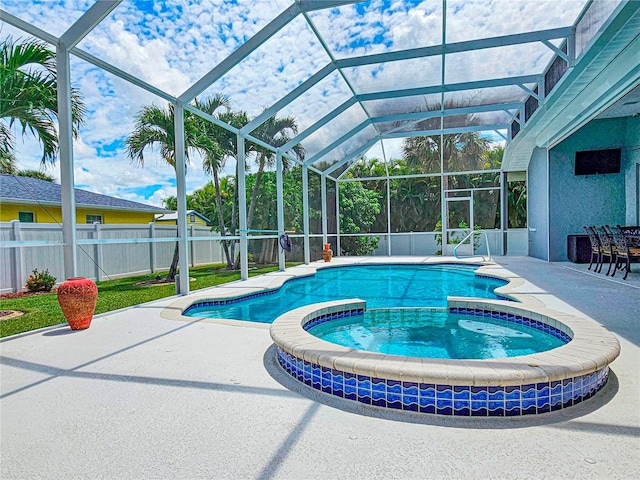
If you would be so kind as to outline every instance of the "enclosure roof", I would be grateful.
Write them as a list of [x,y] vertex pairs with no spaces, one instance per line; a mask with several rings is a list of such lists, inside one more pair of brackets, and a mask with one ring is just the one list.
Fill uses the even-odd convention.
[[[252,120],[239,130],[224,124],[226,128],[260,144],[256,128],[275,115],[296,117],[299,133],[289,142],[271,147],[292,158],[294,145],[302,145],[306,152],[304,164],[335,177],[377,143],[415,136],[479,132],[495,141],[510,141],[525,126],[527,101],[542,101],[546,75],[558,73],[559,62],[571,69],[589,49],[610,18],[627,8],[629,18],[638,10],[625,0],[606,1],[572,0],[557,1],[413,0],[238,0],[225,2],[104,0],[93,4],[81,0],[33,4],[19,0],[4,0],[3,20],[47,41],[65,46],[76,56],[169,101],[184,104],[185,108],[219,124],[224,123],[197,110],[192,101],[220,92],[229,97],[233,110],[245,110]],[[131,51],[113,51],[109,39],[116,35],[128,39]],[[176,55],[166,66],[155,61],[155,52],[168,50],[190,55]]]

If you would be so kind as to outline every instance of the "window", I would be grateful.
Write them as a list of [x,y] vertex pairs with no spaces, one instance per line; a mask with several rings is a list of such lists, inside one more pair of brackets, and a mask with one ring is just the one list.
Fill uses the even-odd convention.
[[86,223],[89,224],[98,223],[102,224],[103,222],[102,215],[91,214],[87,214],[89,215],[86,215]]
[[191,214],[190,217],[190,221],[191,223],[195,223],[196,219],[196,218],[195,214]]
[[27,223],[34,223],[35,221],[35,212],[19,211],[18,214],[18,219],[20,222]]

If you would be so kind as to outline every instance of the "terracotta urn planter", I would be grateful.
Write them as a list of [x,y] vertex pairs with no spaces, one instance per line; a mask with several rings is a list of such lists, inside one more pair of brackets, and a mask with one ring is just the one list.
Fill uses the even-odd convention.
[[325,262],[329,262],[332,258],[333,252],[330,248],[330,244],[326,242],[323,246],[322,255],[323,259]]
[[91,280],[84,277],[74,277],[68,279],[59,286],[57,295],[63,314],[71,329],[76,330],[85,329],[89,328],[94,313],[97,300],[98,292],[96,284]]

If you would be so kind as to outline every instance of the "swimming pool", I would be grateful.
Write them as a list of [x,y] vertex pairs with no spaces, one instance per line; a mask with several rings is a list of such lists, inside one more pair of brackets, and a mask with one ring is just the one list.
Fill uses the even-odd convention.
[[480,277],[492,278],[503,285],[499,288],[491,287],[491,295],[499,298],[473,298],[465,291],[462,296],[448,296],[443,303],[449,314],[464,316],[468,326],[497,319],[564,336],[568,343],[540,353],[482,360],[428,358],[372,352],[334,344],[311,335],[307,329],[320,324],[364,315],[369,305],[357,296],[368,291],[368,279],[360,282],[356,298],[328,301],[295,308],[291,305],[272,324],[215,318],[196,318],[183,314],[195,306],[217,301],[226,306],[250,297],[268,299],[284,286],[309,281],[316,272],[321,273],[328,269],[343,270],[346,265],[363,266],[388,262],[393,269],[403,262],[412,268],[441,264],[443,270],[458,260],[450,258],[419,257],[381,258],[343,257],[329,264],[317,262],[218,287],[174,300],[160,312],[164,319],[193,323],[200,322],[240,326],[244,328],[268,329],[276,348],[278,363],[287,374],[308,387],[341,399],[377,407],[429,414],[461,416],[512,416],[538,414],[571,407],[590,398],[606,385],[610,366],[620,353],[620,344],[617,338],[593,320],[495,262],[483,262],[470,269],[467,261],[459,261],[461,269]]
[[465,265],[361,265],[319,270],[314,276],[286,281],[282,287],[274,291],[228,299],[193,303],[183,314],[190,317],[234,319],[265,323],[271,323],[280,315],[295,308],[319,302],[357,297],[366,300],[368,308],[409,307],[445,307],[449,296],[458,296],[499,299],[495,289],[507,283],[502,280],[478,276],[474,273],[477,267]]

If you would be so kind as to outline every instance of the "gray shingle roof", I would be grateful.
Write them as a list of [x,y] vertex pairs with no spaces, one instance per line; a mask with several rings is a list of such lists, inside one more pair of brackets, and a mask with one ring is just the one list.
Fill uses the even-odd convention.
[[[50,204],[61,204],[61,185],[46,181],[28,177],[17,177],[10,175],[0,175],[0,201],[15,203],[22,201],[30,203],[37,201]],[[172,211],[163,208],[95,193],[75,188],[75,201],[77,207],[86,206],[149,212],[150,213],[167,213]]]

